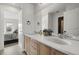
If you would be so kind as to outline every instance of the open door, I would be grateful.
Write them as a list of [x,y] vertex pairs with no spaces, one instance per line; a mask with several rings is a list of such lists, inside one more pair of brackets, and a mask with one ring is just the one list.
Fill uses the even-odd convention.
[[58,17],[58,34],[63,34],[64,30],[64,17],[62,16],[63,17]]

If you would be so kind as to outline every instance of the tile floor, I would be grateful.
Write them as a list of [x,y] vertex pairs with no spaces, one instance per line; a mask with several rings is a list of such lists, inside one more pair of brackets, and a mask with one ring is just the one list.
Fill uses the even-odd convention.
[[13,43],[11,44],[5,45],[5,46],[4,50],[0,51],[0,55],[24,55],[26,54],[22,51],[21,50],[19,46],[18,47],[18,43]]

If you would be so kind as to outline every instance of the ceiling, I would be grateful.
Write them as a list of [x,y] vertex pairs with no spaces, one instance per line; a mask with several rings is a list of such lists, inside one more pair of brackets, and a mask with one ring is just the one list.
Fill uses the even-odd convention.
[[[42,9],[47,8],[51,11],[49,12],[54,12],[64,10],[67,8],[69,8],[66,10],[68,10],[79,7],[79,3],[29,3],[32,4],[37,7],[39,8],[37,9]],[[22,5],[23,7],[25,3],[0,3],[0,5],[5,5],[12,6],[20,10],[21,8],[22,10]]]

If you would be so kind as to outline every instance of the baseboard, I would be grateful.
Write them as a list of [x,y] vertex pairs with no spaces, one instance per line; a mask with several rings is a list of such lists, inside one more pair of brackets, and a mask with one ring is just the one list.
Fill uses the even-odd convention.
[[23,53],[27,55],[27,54],[24,50]]

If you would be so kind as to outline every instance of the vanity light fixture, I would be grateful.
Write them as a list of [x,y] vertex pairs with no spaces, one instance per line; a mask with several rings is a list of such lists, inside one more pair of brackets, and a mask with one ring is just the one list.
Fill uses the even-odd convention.
[[28,20],[27,23],[29,25],[32,23]]

